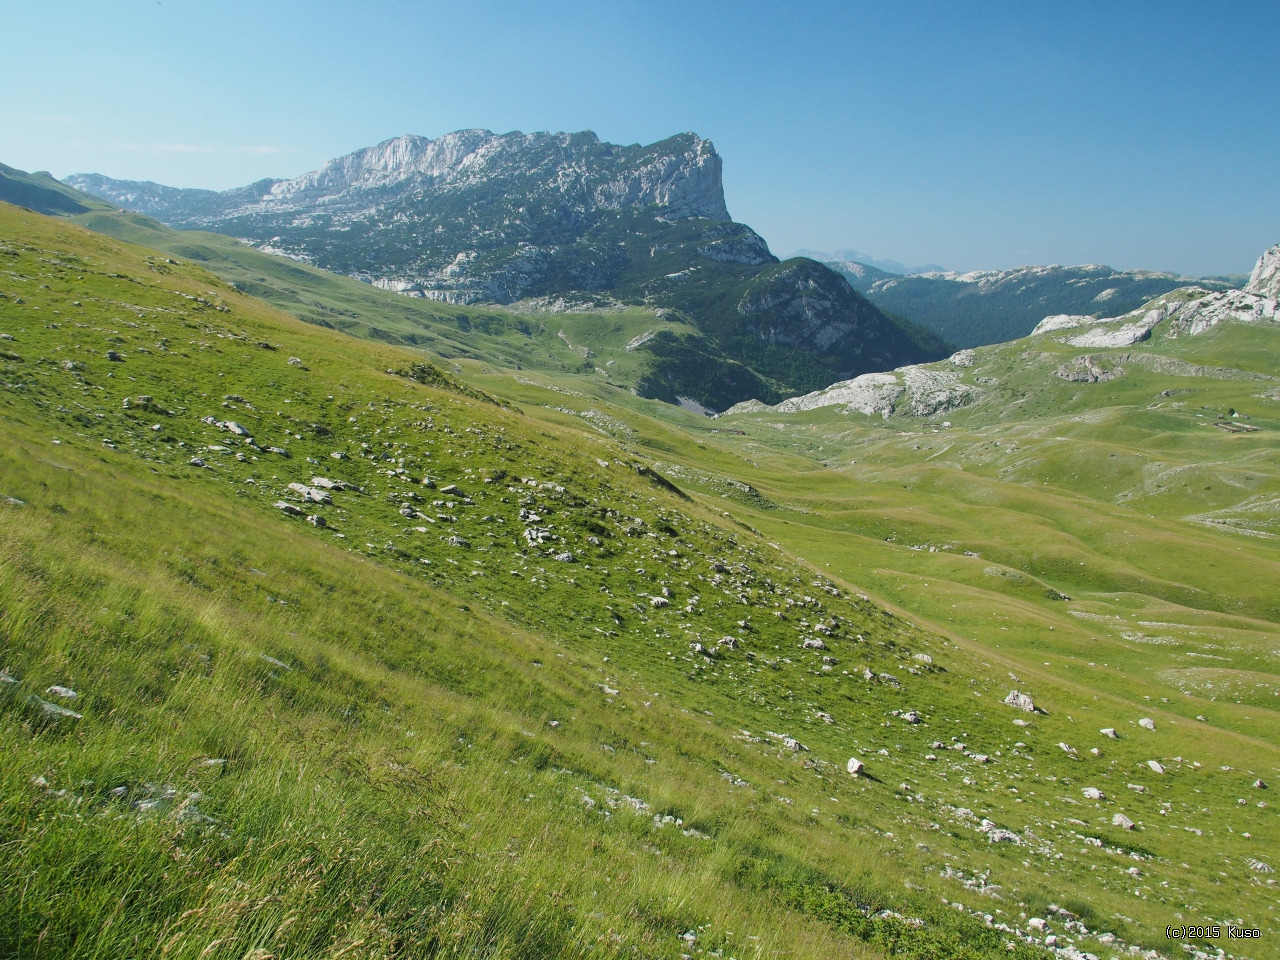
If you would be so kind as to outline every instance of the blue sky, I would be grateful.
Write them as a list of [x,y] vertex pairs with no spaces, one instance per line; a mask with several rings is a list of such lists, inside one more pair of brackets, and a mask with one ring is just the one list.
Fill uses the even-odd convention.
[[469,126],[496,130],[594,130],[607,141],[648,143],[688,129],[712,139],[725,160],[725,194],[732,216],[755,227],[777,252],[852,247],[911,265],[934,263],[961,270],[1035,263],[1101,263],[1203,274],[1247,271],[1262,250],[1280,240],[1280,99],[1276,95],[1280,3],[917,3],[595,2],[260,2],[0,0],[7,41],[0,63],[0,163],[55,173],[96,172],[181,186],[224,188],[313,170],[326,160],[405,132],[433,136]]

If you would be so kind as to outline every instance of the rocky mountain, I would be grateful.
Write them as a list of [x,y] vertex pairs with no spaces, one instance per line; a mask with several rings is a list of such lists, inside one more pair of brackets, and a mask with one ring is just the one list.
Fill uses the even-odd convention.
[[[1095,383],[1121,376],[1126,365],[1139,364],[1182,376],[1208,376],[1229,379],[1250,376],[1230,369],[1188,363],[1177,342],[1202,335],[1222,325],[1262,325],[1275,330],[1280,321],[1280,248],[1277,244],[1260,257],[1244,290],[1211,290],[1200,284],[1181,287],[1151,299],[1133,311],[1110,317],[1063,314],[1044,317],[1027,337],[998,345],[1033,376],[1042,369],[1042,382],[1056,386],[1053,376],[1070,383]],[[1011,397],[992,389],[999,381],[974,368],[979,355],[967,348],[954,353],[944,364],[908,365],[892,371],[865,374],[805,395],[791,397],[771,407],[754,400],[735,405],[728,413],[778,412],[789,413],[831,407],[886,419],[892,416],[935,417],[994,396],[996,403],[1007,404]],[[1144,351],[1110,355],[1091,352],[1126,348],[1143,345]]]
[[67,184],[179,228],[212,230],[242,238],[263,249],[356,277],[400,293],[458,304],[552,298],[571,306],[621,302],[646,305],[688,320],[697,332],[697,343],[671,344],[657,338],[643,348],[663,356],[646,389],[667,400],[684,395],[716,409],[753,395],[778,398],[862,373],[928,358],[938,350],[870,305],[835,271],[803,258],[780,264],[758,233],[729,217],[721,181],[722,162],[711,142],[688,132],[648,146],[607,144],[591,133],[505,133],[467,129],[434,140],[406,135],[328,162],[320,169],[289,180],[265,181],[223,192],[187,190],[85,174],[67,178]]
[[1056,314],[1114,316],[1137,308],[1151,298],[1194,282],[1218,291],[1231,289],[1231,284],[1220,280],[1205,280],[1149,271],[1117,271],[1104,265],[1062,266],[1027,266],[1005,271],[934,272],[895,277],[863,264],[836,261],[829,264],[883,311],[919,323],[959,347],[972,347],[1015,339],[1031,332],[1043,317]]

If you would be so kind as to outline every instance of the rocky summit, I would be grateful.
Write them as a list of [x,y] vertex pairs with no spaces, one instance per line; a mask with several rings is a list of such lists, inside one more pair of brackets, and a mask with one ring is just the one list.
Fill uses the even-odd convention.
[[569,309],[624,303],[645,305],[688,327],[683,336],[657,338],[641,347],[660,358],[642,392],[668,400],[684,395],[717,410],[752,396],[775,400],[863,373],[934,358],[941,351],[872,307],[835,271],[803,257],[781,264],[755,230],[730,218],[722,190],[722,161],[711,142],[687,132],[647,146],[605,144],[593,132],[510,134],[467,129],[434,139],[405,135],[331,161],[318,170],[287,180],[267,180],[224,192],[181,189],[85,174],[69,177],[66,184],[183,229],[209,229],[239,237],[261,249],[346,274],[397,292],[454,304],[539,302]]

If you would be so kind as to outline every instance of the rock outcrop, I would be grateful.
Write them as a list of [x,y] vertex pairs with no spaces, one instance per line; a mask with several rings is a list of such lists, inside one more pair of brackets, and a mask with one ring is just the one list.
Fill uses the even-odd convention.
[[[932,417],[968,405],[984,395],[981,389],[963,382],[958,374],[945,370],[913,365],[882,373],[871,373],[837,383],[823,390],[785,400],[772,408],[781,413],[797,412],[833,406],[842,407],[846,413],[853,412],[886,418],[898,414],[920,417]],[[762,408],[744,404],[734,408],[729,412],[754,412]]]
[[1265,252],[1257,262],[1244,289],[1246,293],[1274,300],[1280,298],[1280,243]]

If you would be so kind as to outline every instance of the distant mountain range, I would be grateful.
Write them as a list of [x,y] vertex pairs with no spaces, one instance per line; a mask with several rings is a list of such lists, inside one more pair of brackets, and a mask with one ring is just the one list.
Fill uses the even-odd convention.
[[1194,278],[1152,271],[1118,271],[1102,265],[1064,266],[1028,266],[1002,271],[977,271],[964,274],[940,271],[900,276],[866,263],[835,259],[827,264],[883,311],[924,326],[957,347],[971,347],[1011,340],[1029,334],[1044,317],[1058,314],[1114,316],[1133,310],[1152,298],[1191,283],[1213,291],[1226,290],[1241,286],[1247,277]]
[[[935,417],[978,403],[1004,411],[1025,400],[1028,382],[1040,394],[1062,393],[1062,386],[1104,382],[1124,375],[1126,366],[1146,367],[1174,377],[1209,378],[1230,381],[1270,381],[1273,365],[1249,328],[1274,329],[1280,318],[1280,243],[1263,253],[1241,289],[1209,290],[1202,280],[1161,293],[1129,311],[1104,317],[1088,314],[1046,316],[1024,337],[980,351],[962,349],[942,363],[867,374],[806,395],[786,399],[772,408],[748,400],[728,413],[794,413],[830,407],[887,419],[892,416]],[[1185,340],[1225,330],[1245,369],[1187,363]],[[1045,267],[1010,271],[993,276],[1008,284],[1020,278],[1029,285],[1038,277],[1107,270],[1102,267]],[[981,284],[993,275],[911,278],[943,282]],[[1220,341],[1200,353],[1220,363],[1227,355]],[[1060,409],[1065,401],[1060,395],[1056,400],[1037,397],[1039,406]],[[1276,400],[1275,391],[1251,399]],[[1141,276],[1110,272],[1111,277]]]
[[396,292],[458,304],[539,300],[553,308],[607,307],[619,303],[644,305],[689,324],[688,336],[661,333],[642,345],[660,359],[641,392],[672,401],[685,396],[716,410],[752,396],[779,398],[873,370],[934,358],[947,352],[937,337],[885,317],[831,268],[803,257],[780,263],[757,233],[729,217],[721,181],[722,160],[710,142],[688,132],[648,146],[605,144],[593,132],[504,134],[468,129],[432,139],[405,135],[331,161],[318,170],[289,180],[266,180],[224,192],[183,189],[85,174],[67,177],[66,184],[178,228],[212,230],[248,240],[257,248],[359,278]]
[[894,259],[878,259],[867,253],[853,249],[841,249],[830,253],[806,249],[799,249],[792,256],[805,257],[828,263],[845,262],[871,267],[886,274],[902,275],[941,271],[946,268],[936,264],[931,264],[915,267],[908,267]]

